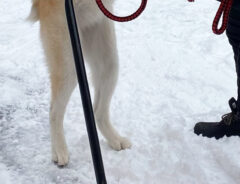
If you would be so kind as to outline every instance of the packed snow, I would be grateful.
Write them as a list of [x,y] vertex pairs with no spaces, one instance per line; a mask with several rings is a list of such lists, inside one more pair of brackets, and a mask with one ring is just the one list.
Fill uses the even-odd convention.
[[[238,184],[240,180],[240,137],[224,138],[220,140],[210,139],[196,136],[193,132],[194,124],[199,121],[219,121],[222,114],[229,112],[228,99],[236,94],[236,76],[232,50],[225,35],[215,36],[211,31],[211,24],[219,3],[213,0],[199,0],[194,3],[190,3],[186,0],[149,0],[148,7],[141,17],[130,23],[116,23],[120,61],[120,73],[119,82],[112,102],[111,113],[114,125],[124,135],[130,138],[133,144],[131,149],[119,152],[113,151],[107,144],[103,137],[99,135],[108,184]],[[30,10],[31,4],[30,0],[0,0],[0,7],[0,152],[0,184],[95,184],[95,179],[78,87],[73,94],[65,118],[65,131],[70,153],[70,164],[64,168],[58,168],[51,160],[50,142],[48,117],[50,93],[48,75],[44,60],[44,56],[39,36],[39,22],[33,25],[25,20]],[[135,10],[140,5],[140,0],[122,1],[118,0],[115,5],[115,12],[119,14],[127,14]]]

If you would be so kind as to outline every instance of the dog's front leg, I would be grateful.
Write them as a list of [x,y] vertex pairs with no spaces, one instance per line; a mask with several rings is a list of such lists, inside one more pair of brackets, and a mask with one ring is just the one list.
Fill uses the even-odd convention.
[[44,48],[46,53],[46,57],[50,75],[51,85],[51,90],[52,94],[51,97],[50,120],[51,131],[52,149],[52,160],[61,166],[66,165],[69,159],[67,147],[64,135],[63,125],[63,121],[66,108],[71,94],[77,83],[76,78],[76,74],[74,66],[74,62],[72,57],[72,53],[70,43],[67,27],[63,25],[60,31],[59,26],[51,27],[42,23],[42,32],[41,32]]
[[51,77],[52,89],[52,97],[50,113],[51,136],[52,140],[52,160],[58,164],[58,165],[62,166],[67,164],[69,159],[67,147],[64,135],[63,125],[63,121],[66,107],[70,97],[73,90],[76,85],[75,74],[74,76],[72,75],[76,72],[72,71],[72,73],[66,73],[64,72],[58,76],[54,75],[53,73]]

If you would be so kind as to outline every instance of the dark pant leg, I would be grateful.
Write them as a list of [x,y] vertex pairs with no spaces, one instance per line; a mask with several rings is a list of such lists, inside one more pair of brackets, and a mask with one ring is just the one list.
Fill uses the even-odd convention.
[[238,88],[238,92],[237,105],[239,110],[240,108],[240,44],[238,44],[238,47],[236,49],[235,53],[236,53],[234,57],[235,57],[236,64],[237,74],[237,82]]
[[228,26],[227,30],[227,34],[229,41],[229,42],[232,46],[234,54],[234,58],[235,62],[237,75],[238,93],[238,107],[240,110],[240,19],[235,19],[231,17],[230,17]]

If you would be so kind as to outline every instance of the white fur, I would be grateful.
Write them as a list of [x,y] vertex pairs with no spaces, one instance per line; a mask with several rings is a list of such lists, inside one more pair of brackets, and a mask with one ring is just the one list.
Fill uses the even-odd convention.
[[[64,113],[72,92],[77,83],[75,69],[65,15],[64,6],[64,0],[33,0],[33,6],[30,17],[34,20],[40,20],[41,30],[41,36],[48,66],[50,75],[52,94],[51,101],[50,118],[52,145],[52,160],[62,166],[67,164],[69,159],[67,147],[64,135],[63,125]],[[79,29],[79,33],[81,37],[84,55],[90,67],[92,73],[95,92],[94,103],[94,107],[95,117],[99,128],[111,147],[116,150],[122,150],[130,147],[131,143],[125,138],[120,136],[111,124],[109,108],[112,96],[117,82],[118,74],[118,60],[114,27],[112,22],[106,19],[99,10],[96,4],[95,0],[75,0],[75,9],[78,20]],[[112,0],[106,0],[105,3],[108,8],[112,9]]]

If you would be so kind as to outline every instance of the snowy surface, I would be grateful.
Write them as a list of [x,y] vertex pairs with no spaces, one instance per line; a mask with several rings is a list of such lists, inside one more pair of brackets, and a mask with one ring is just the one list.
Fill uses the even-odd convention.
[[[114,125],[119,128],[121,133],[129,137],[134,145],[130,150],[118,152],[111,150],[100,135],[100,139],[107,177],[109,184],[238,184],[240,180],[240,139],[236,137],[226,138],[219,140],[202,138],[193,134],[193,127],[196,122],[202,120],[214,121],[219,120],[221,115],[229,111],[227,103],[229,98],[236,95],[236,78],[232,51],[225,35],[219,36],[212,35],[211,25],[218,3],[213,0],[199,0],[194,3],[189,3],[185,0],[149,0],[148,6],[144,14],[137,20],[130,23],[116,24],[120,59],[120,76],[118,86],[112,104],[111,115],[114,120]],[[49,101],[49,81],[39,37],[39,24],[30,25],[25,20],[30,10],[30,0],[0,0],[0,116],[0,184],[94,184],[95,180],[78,89],[74,92],[65,117],[65,130],[70,153],[70,164],[65,168],[61,169],[57,167],[51,161],[48,117]],[[124,14],[134,10],[139,4],[141,0],[120,1],[116,2],[116,11],[120,14]]]

